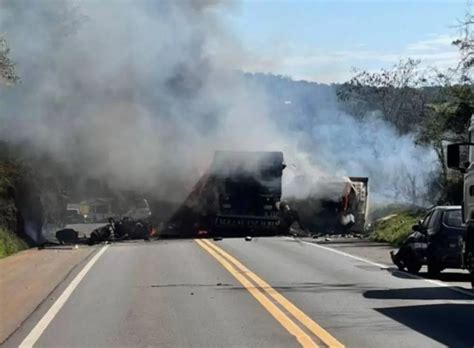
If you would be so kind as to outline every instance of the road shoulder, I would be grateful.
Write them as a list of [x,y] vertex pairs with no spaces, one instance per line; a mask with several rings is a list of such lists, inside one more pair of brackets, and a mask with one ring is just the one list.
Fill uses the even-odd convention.
[[376,263],[383,264],[389,266],[393,266],[390,255],[390,251],[397,250],[396,248],[387,243],[374,242],[366,239],[348,238],[339,238],[328,240],[321,238],[314,239],[310,238],[305,238],[305,242],[312,242],[350,254],[355,256],[364,258]]
[[76,249],[71,247],[60,247],[40,250],[36,249],[29,249],[0,260],[0,306],[1,310],[0,321],[0,344],[4,342],[35,310],[67,276],[74,268],[91,255],[96,248],[92,247],[82,246]]
[[[393,263],[390,256],[390,251],[396,251],[397,249],[387,243],[374,242],[366,239],[346,238],[336,238],[327,240],[323,237],[314,239],[310,238],[301,238],[308,243],[313,243],[361,258],[365,259],[371,262],[386,266],[395,269],[396,267]],[[432,282],[441,282],[446,286],[456,287],[468,290],[471,290],[469,274],[465,270],[457,269],[449,269],[445,270],[435,279],[430,279],[427,273],[426,266],[423,266],[418,276]],[[401,272],[395,272],[395,274],[400,276]]]

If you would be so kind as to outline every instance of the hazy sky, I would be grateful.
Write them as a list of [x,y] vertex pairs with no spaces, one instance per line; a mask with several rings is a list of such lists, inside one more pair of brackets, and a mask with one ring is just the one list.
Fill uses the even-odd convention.
[[321,82],[340,82],[348,79],[351,74],[351,67],[373,70],[393,65],[401,58],[410,57],[421,59],[424,64],[442,67],[451,66],[457,57],[457,50],[450,44],[459,31],[455,26],[458,20],[463,18],[467,8],[468,0],[422,1],[392,1],[380,0],[366,1],[348,0],[344,1],[262,0],[244,0],[236,4],[228,16],[232,30],[252,58],[244,63],[243,69],[249,71],[271,72],[290,76],[296,79],[303,79]]

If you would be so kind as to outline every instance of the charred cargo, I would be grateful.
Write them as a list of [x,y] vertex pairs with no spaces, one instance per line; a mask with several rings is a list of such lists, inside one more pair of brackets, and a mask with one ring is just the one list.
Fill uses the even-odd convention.
[[290,200],[290,206],[298,212],[300,220],[308,229],[314,233],[331,234],[343,234],[352,232],[361,233],[365,231],[368,208],[368,183],[369,179],[366,177],[350,177],[348,178],[328,178],[321,181],[319,188],[310,191],[307,197],[300,199],[294,199]]

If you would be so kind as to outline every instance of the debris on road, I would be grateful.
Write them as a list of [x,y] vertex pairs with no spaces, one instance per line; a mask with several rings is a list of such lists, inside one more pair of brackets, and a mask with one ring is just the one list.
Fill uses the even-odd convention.
[[57,237],[56,238],[60,244],[68,244],[75,243],[78,241],[79,237],[79,233],[73,229],[69,228],[68,228],[57,231],[55,235]]
[[73,249],[77,249],[79,244],[85,244],[92,245],[100,243],[107,243],[125,240],[138,240],[142,239],[149,242],[151,236],[154,235],[154,230],[149,222],[138,220],[133,220],[125,217],[116,222],[113,218],[109,218],[109,223],[103,226],[96,228],[90,233],[89,237],[79,237],[79,232],[71,228],[67,228],[57,231],[55,235],[57,242],[47,241],[38,247],[39,249],[43,249],[49,246],[68,245],[72,245]]
[[109,219],[109,224],[98,228],[93,231],[92,232],[87,243],[91,245],[102,242],[110,242],[124,240],[133,240],[142,239],[147,241],[150,239],[150,235],[153,233],[153,229],[149,223],[141,220],[134,220],[124,217],[120,221],[116,222],[113,218]]

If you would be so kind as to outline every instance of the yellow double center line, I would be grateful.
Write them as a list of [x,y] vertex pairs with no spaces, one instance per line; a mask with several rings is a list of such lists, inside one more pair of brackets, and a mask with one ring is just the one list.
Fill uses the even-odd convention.
[[305,328],[313,334],[326,345],[330,347],[345,347],[338,341],[297,307],[274,289],[266,282],[251,271],[236,259],[210,241],[202,239],[197,239],[196,242],[198,244],[211,255],[228,271],[232,274],[279,323],[291,334],[296,337],[301,346],[306,347],[318,347],[311,337],[291,318],[280,309],[274,302],[278,303],[285,310],[289,313]]

